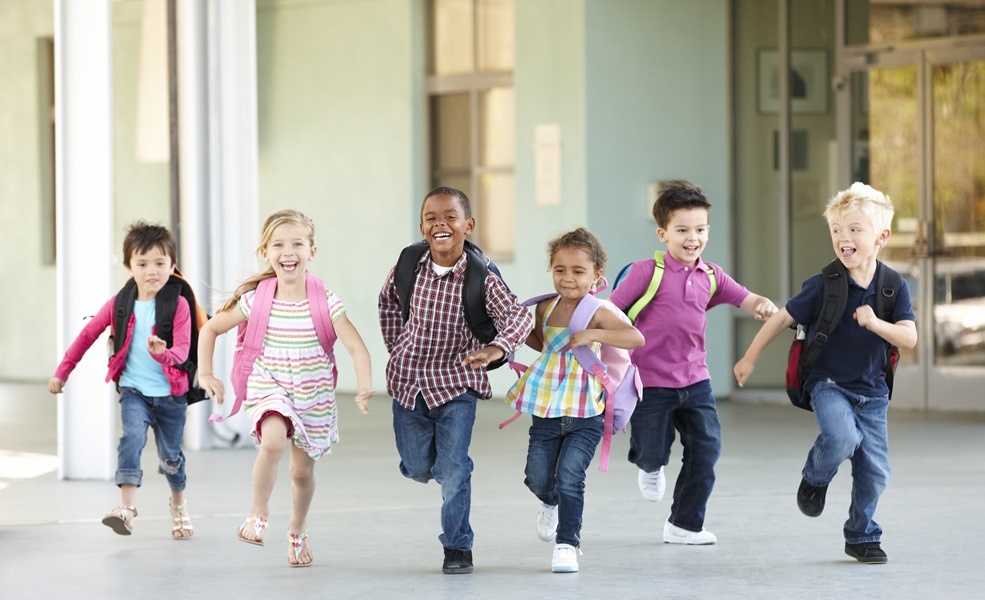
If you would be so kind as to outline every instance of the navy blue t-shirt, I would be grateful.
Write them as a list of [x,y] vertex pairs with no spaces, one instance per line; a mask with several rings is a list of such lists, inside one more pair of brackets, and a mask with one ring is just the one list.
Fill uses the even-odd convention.
[[[849,276],[848,298],[846,308],[837,327],[822,348],[816,363],[803,388],[809,392],[817,382],[829,379],[847,390],[869,397],[885,396],[889,393],[885,380],[887,342],[874,333],[859,325],[853,317],[854,310],[865,303],[875,310],[876,286],[879,270],[885,267],[879,261],[876,273],[867,289],[863,289]],[[822,275],[817,274],[804,281],[801,292],[787,302],[785,309],[797,323],[809,324],[807,340],[808,345],[816,335],[817,323],[823,302],[824,290]],[[894,310],[892,322],[915,320],[906,281],[901,279],[901,284]]]

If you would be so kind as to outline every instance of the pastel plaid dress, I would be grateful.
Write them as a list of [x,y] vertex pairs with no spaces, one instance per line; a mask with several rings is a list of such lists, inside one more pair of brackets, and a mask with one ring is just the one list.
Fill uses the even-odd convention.
[[[275,412],[289,419],[292,426],[292,442],[315,460],[331,452],[331,444],[339,441],[333,365],[318,339],[311,316],[308,299],[298,302],[287,302],[274,299],[261,353],[255,362],[247,383],[246,397],[243,404],[252,421],[252,436],[258,437],[257,425],[266,413]],[[331,319],[333,323],[346,312],[341,300],[329,290],[326,294]],[[255,290],[241,296],[238,307],[248,320],[255,297]]]
[[[597,378],[581,368],[569,346],[570,332],[567,327],[543,326],[544,348],[541,354],[506,394],[506,402],[518,411],[544,418],[571,417],[585,418],[599,415],[604,412],[604,404],[601,400],[603,389]],[[556,298],[545,313],[544,320],[545,324],[557,303]],[[600,344],[594,343],[592,349],[597,355],[600,351]]]

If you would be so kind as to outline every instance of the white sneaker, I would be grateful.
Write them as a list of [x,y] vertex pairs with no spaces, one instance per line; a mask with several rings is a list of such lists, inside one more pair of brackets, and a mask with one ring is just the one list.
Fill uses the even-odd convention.
[[699,532],[695,532],[677,527],[671,524],[669,520],[665,523],[663,537],[665,543],[675,544],[696,545],[709,545],[717,543],[717,539],[714,534],[703,529]]
[[543,503],[538,512],[536,525],[538,537],[545,542],[549,542],[555,539],[558,522],[558,509],[557,505],[551,506]]
[[578,572],[577,550],[574,546],[567,544],[557,544],[554,550],[552,562],[552,572],[559,573],[571,573]]
[[640,470],[638,476],[638,485],[643,497],[651,502],[659,502],[663,497],[665,492],[666,484],[665,476],[662,467],[653,473],[648,473],[644,470]]

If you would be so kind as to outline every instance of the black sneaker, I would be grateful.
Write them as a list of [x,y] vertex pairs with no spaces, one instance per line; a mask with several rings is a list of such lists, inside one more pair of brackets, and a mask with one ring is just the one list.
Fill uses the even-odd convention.
[[468,574],[473,572],[472,550],[460,550],[444,548],[444,558],[442,570],[444,574]]
[[827,485],[818,487],[810,485],[803,478],[797,493],[797,504],[802,513],[811,517],[816,517],[822,514],[824,508]]
[[854,558],[860,563],[873,564],[884,564],[888,562],[888,558],[886,553],[881,548],[880,542],[865,542],[867,543],[853,544],[846,543],[845,548],[845,553]]

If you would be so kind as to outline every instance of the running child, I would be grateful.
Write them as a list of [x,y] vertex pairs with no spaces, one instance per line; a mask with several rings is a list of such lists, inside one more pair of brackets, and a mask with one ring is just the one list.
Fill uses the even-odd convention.
[[542,353],[508,392],[505,400],[517,410],[532,414],[524,483],[542,503],[537,519],[537,533],[542,541],[556,541],[552,561],[552,572],[577,572],[587,470],[602,437],[605,405],[602,386],[597,378],[578,364],[572,349],[587,345],[598,355],[602,344],[625,349],[641,348],[645,341],[642,335],[616,307],[607,302],[592,317],[586,329],[572,333],[569,324],[576,308],[587,294],[593,293],[601,280],[606,261],[606,254],[598,238],[582,227],[553,239],[549,244],[549,260],[556,297],[540,301],[535,308],[535,327],[525,342],[528,346]]
[[245,397],[236,399],[244,405],[252,422],[252,434],[260,447],[253,471],[253,497],[249,515],[237,531],[238,540],[262,546],[270,512],[269,501],[276,479],[280,459],[289,445],[293,500],[288,529],[288,563],[292,566],[309,566],[314,558],[309,546],[307,518],[315,489],[314,462],[331,451],[331,445],[338,441],[335,367],[331,350],[322,347],[313,319],[330,315],[332,326],[353,360],[357,381],[356,404],[361,413],[367,413],[372,395],[370,354],[356,329],[349,320],[341,300],[332,291],[325,291],[328,315],[311,315],[319,300],[308,296],[308,266],[315,256],[314,223],[299,211],[283,210],[272,214],[264,223],[257,254],[268,266],[264,271],[245,280],[200,333],[199,354],[199,382],[219,405],[224,401],[224,384],[213,375],[213,358],[217,336],[248,322],[257,306],[258,287],[275,278],[276,286],[269,311],[262,349],[245,384]]

